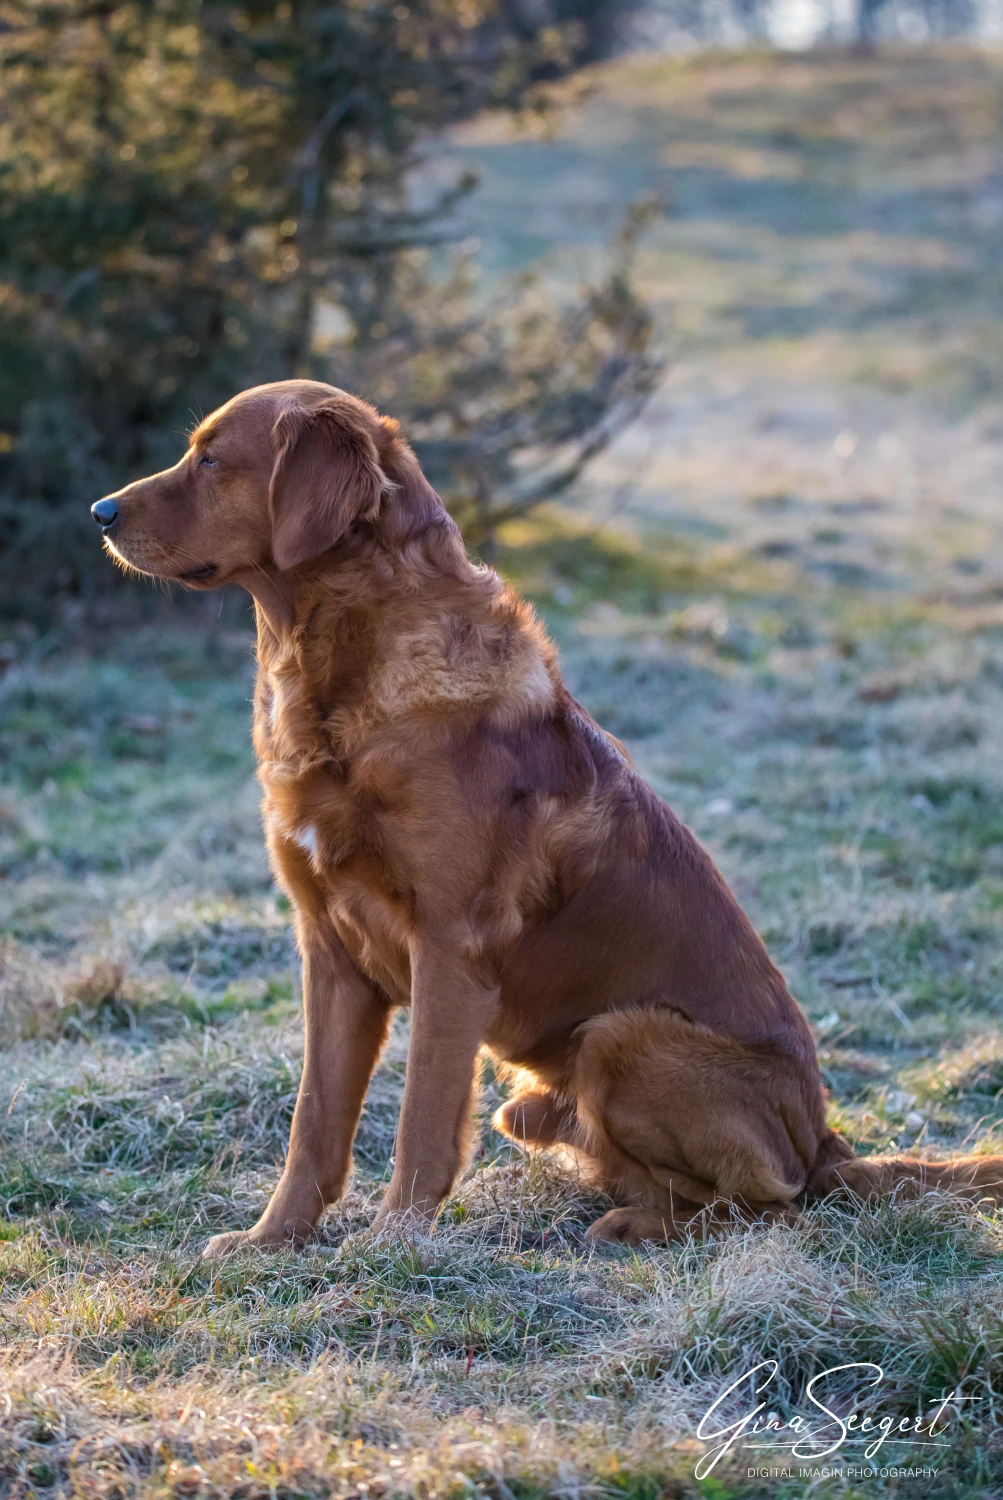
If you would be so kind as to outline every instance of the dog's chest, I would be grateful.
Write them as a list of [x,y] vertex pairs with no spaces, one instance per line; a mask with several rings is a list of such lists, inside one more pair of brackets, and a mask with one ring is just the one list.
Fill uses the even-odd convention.
[[259,778],[264,794],[263,815],[275,872],[302,913],[324,911],[360,968],[397,999],[406,1000],[409,994],[409,943],[412,916],[406,878],[391,854],[395,846],[393,788],[373,770],[336,758],[325,734],[306,730],[302,703],[297,701],[295,686],[284,691],[280,683],[278,691],[259,692],[255,707],[255,743],[259,756]]
[[410,987],[409,949],[412,932],[412,905],[386,856],[379,815],[368,798],[354,795],[351,789],[320,769],[297,778],[282,774],[273,767],[262,771],[265,822],[276,875],[303,915],[322,915],[332,924],[360,969],[398,1000],[407,1001]]
[[386,861],[376,858],[384,843],[385,810],[371,785],[355,785],[350,768],[329,760],[296,765],[274,761],[262,762],[258,771],[264,794],[264,819],[270,843],[282,866],[294,866],[312,886],[334,894],[364,878],[375,889],[392,882]]

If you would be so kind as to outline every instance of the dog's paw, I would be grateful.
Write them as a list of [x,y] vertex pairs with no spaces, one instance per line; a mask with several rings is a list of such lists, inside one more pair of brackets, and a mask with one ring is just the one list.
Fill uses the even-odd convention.
[[250,1232],[237,1231],[218,1234],[210,1238],[203,1248],[201,1255],[202,1261],[218,1261],[242,1249],[258,1248],[251,1238]]
[[646,1242],[655,1241],[665,1242],[678,1237],[671,1216],[656,1211],[638,1207],[626,1207],[608,1211],[587,1230],[586,1240],[596,1247],[619,1245],[634,1247]]
[[218,1261],[232,1254],[242,1251],[255,1250],[263,1252],[293,1247],[301,1238],[291,1234],[278,1237],[261,1234],[252,1229],[248,1231],[237,1231],[224,1233],[213,1236],[202,1249],[201,1259],[205,1261]]
[[434,1222],[434,1215],[420,1208],[410,1207],[406,1209],[381,1210],[376,1216],[365,1233],[371,1241],[387,1242],[395,1240],[411,1240],[426,1236],[430,1233]]
[[336,1258],[341,1261],[367,1260],[372,1257],[379,1259],[387,1255],[393,1256],[404,1251],[416,1251],[421,1255],[431,1252],[431,1245],[428,1241],[428,1230],[423,1231],[394,1215],[389,1218],[354,1231],[342,1239],[335,1252]]

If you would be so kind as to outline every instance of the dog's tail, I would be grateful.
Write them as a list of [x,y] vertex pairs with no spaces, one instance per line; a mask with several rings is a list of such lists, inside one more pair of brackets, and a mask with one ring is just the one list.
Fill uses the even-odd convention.
[[973,1156],[937,1162],[902,1156],[860,1158],[855,1156],[848,1142],[835,1131],[827,1131],[805,1188],[806,1196],[814,1199],[833,1194],[866,1200],[892,1196],[916,1197],[928,1192],[945,1191],[972,1201],[987,1199],[1003,1204],[1003,1156]]

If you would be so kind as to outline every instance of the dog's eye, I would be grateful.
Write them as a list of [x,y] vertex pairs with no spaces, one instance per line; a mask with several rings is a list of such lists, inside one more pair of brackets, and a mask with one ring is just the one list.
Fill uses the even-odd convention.
[[217,461],[207,453],[202,455],[199,461],[199,467],[206,466],[213,467],[217,465]]

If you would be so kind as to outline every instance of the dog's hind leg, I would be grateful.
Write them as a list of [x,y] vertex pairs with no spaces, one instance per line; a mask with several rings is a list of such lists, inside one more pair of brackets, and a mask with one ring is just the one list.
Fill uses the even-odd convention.
[[528,1091],[516,1095],[505,1102],[495,1113],[492,1120],[493,1127],[525,1148],[544,1148],[561,1144],[574,1145],[578,1135],[577,1115],[574,1103],[547,1091]]
[[638,1010],[608,1013],[583,1027],[572,1079],[579,1122],[578,1142],[583,1158],[596,1164],[592,1180],[625,1205],[601,1218],[589,1233],[592,1240],[630,1243],[714,1232],[737,1220],[789,1221],[799,1214],[793,1202],[803,1190],[824,1130],[823,1094],[810,1060],[776,1049],[749,1046],[667,1010]]
[[796,1205],[783,1203],[746,1205],[733,1200],[721,1200],[705,1208],[674,1196],[669,1207],[662,1209],[639,1207],[623,1207],[610,1210],[590,1227],[586,1238],[593,1244],[620,1244],[634,1247],[648,1240],[669,1243],[689,1237],[703,1239],[737,1223],[794,1223],[802,1212]]

